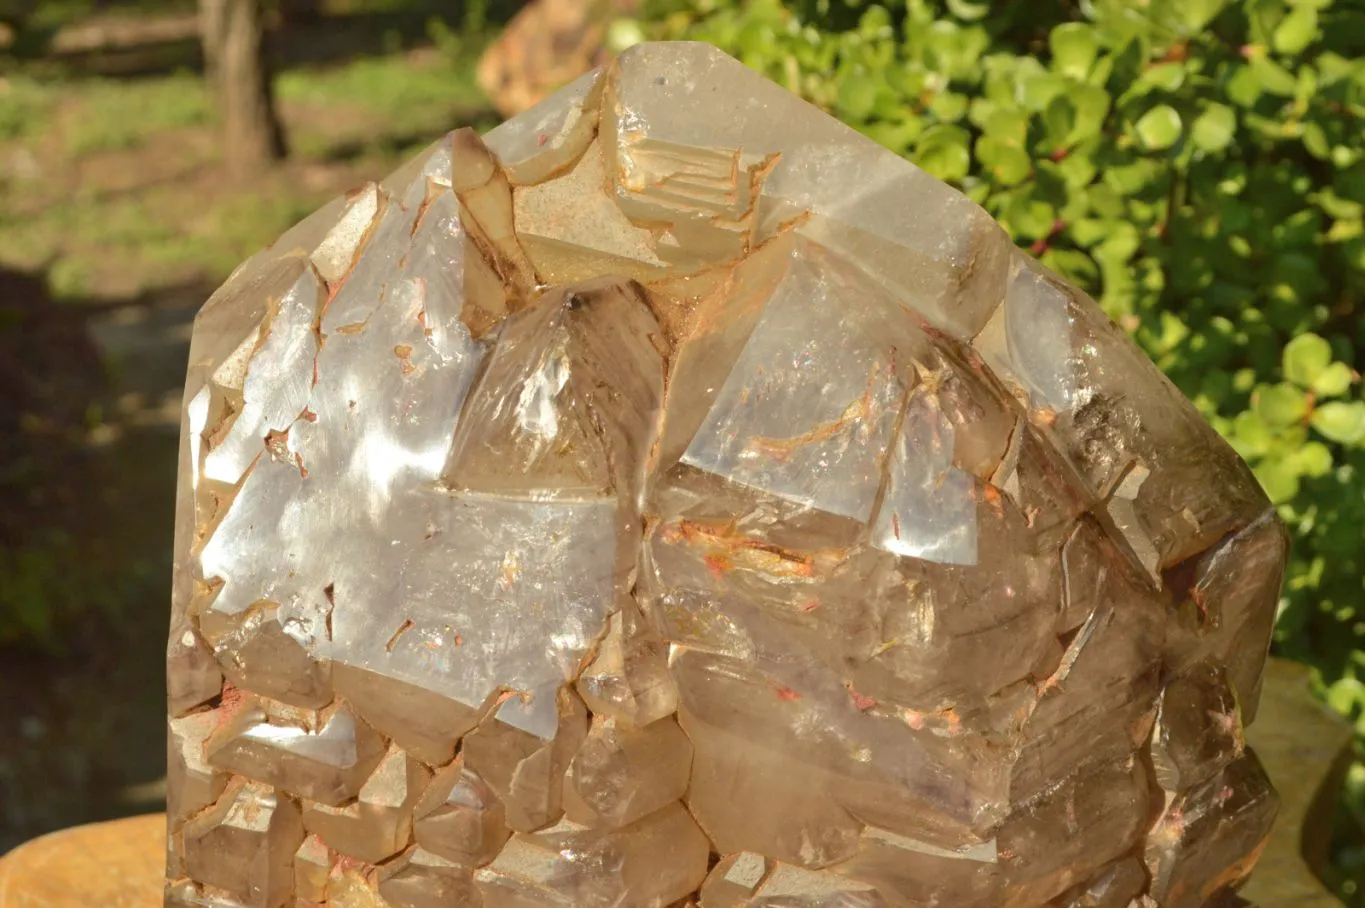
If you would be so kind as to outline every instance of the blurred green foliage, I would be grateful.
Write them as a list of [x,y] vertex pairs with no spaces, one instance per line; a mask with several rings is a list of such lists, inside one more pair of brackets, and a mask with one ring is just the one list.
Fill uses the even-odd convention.
[[[1365,736],[1365,406],[1353,357],[1365,335],[1360,310],[1365,271],[1365,5],[1357,0],[1086,0],[1080,3],[899,0],[877,5],[826,0],[654,0],[636,20],[617,23],[610,35],[619,43],[660,37],[708,40],[968,194],[1048,266],[1087,289],[1127,329],[1249,463],[1294,533],[1294,547],[1276,629],[1276,650],[1317,668],[1321,694]],[[1338,853],[1342,891],[1353,892],[1361,870],[1359,847]],[[1358,819],[1365,816],[1365,770],[1356,763],[1348,799]]]

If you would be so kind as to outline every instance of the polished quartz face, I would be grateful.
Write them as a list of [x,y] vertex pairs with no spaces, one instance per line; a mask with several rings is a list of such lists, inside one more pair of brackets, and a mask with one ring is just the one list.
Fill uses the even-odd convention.
[[1275,796],[1242,732],[1254,714],[1285,556],[1286,535],[1247,469],[1094,303],[1012,246],[999,226],[963,196],[704,44],[643,44],[485,136],[453,132],[391,177],[329,204],[237,270],[197,318],[184,404],[169,667],[168,905],[231,906],[862,908],[1204,905],[1247,876],[1274,816]]

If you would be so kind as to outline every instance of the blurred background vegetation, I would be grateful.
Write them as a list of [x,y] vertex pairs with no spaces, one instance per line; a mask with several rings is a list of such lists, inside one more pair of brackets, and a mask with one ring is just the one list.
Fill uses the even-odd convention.
[[[593,5],[608,51],[650,38],[706,39],[971,195],[1049,266],[1092,292],[1248,461],[1294,533],[1294,548],[1276,628],[1276,653],[1314,666],[1318,694],[1365,735],[1365,418],[1356,353],[1365,340],[1365,0],[894,0],[888,3],[756,0],[582,0]],[[188,0],[0,0],[0,384],[0,696],[0,740],[44,742],[42,747],[0,749],[0,825],[15,836],[156,795],[138,776],[150,746],[160,760],[160,661],[169,566],[170,476],[188,317],[233,265],[331,195],[379,175],[447,128],[498,121],[474,74],[480,53],[521,4],[408,0],[269,0],[258,4],[269,89],[263,103],[284,133],[278,148],[236,151],[219,137],[230,112],[202,74],[197,6]],[[1335,829],[1331,884],[1353,904],[1365,889],[1365,750],[1358,746]],[[41,774],[59,779],[42,798],[29,783]],[[102,750],[132,751],[125,760],[91,757]]]

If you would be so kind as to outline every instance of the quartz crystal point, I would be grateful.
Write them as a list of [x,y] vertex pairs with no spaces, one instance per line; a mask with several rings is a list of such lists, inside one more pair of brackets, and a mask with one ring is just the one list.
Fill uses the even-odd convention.
[[570,820],[592,826],[621,827],[683,797],[688,787],[692,750],[689,740],[673,719],[662,719],[644,728],[624,727],[612,718],[599,716],[570,765],[565,781],[566,814]]
[[378,891],[388,908],[448,908],[467,905],[479,906],[479,898],[474,888],[470,868],[446,860],[419,847],[381,870]]
[[498,854],[510,834],[504,806],[488,785],[464,766],[463,759],[458,759],[437,774],[416,806],[415,836],[418,844],[427,851],[446,860],[471,869],[491,862]]
[[306,803],[303,814],[304,827],[338,853],[369,863],[378,863],[404,850],[411,838],[413,806],[429,781],[431,773],[416,759],[406,755],[396,746],[391,749],[359,790],[357,799],[343,807],[334,807],[321,803]]
[[613,830],[589,829],[567,821],[537,833],[515,835],[495,861],[473,874],[485,908],[504,908],[562,904],[566,906],[668,905],[696,890],[705,878],[710,845],[683,805],[675,802],[629,825]]
[[274,908],[287,902],[293,890],[294,874],[291,863],[303,838],[303,831],[298,808],[290,799],[261,783],[238,780],[227,789],[218,802],[186,823],[183,829],[185,867],[188,875],[199,881],[231,892],[251,908]]
[[1286,553],[1286,534],[1250,473],[1181,395],[1089,299],[1011,245],[1002,229],[967,198],[704,44],[642,44],[485,136],[453,132],[388,178],[329,204],[237,269],[196,320],[185,392],[170,633],[167,905],[646,908],[1063,908],[1228,905],[1260,852],[1276,797],[1242,735],[1254,714]]

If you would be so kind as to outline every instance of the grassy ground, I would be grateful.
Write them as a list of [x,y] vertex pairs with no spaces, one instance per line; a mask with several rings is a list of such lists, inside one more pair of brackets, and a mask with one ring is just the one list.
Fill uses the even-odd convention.
[[[7,592],[41,604],[17,629],[23,645],[6,647],[6,628],[0,619],[0,851],[48,829],[158,808],[164,767],[164,660],[178,410],[191,319],[199,304],[236,264],[328,198],[385,173],[444,131],[461,125],[490,126],[495,121],[473,81],[473,45],[464,54],[448,43],[444,51],[429,47],[349,58],[345,63],[288,68],[275,81],[292,154],[285,164],[244,182],[229,181],[221,165],[216,118],[200,77],[188,71],[135,78],[55,78],[51,66],[0,69],[0,322],[54,312],[66,319],[38,337],[27,328],[0,335],[0,364],[18,369],[41,394],[70,401],[73,416],[62,426],[35,425],[34,431],[83,435],[59,462],[41,438],[25,442],[28,424],[13,434],[23,458],[0,464],[0,507],[36,516],[16,550],[0,549],[0,618]],[[58,341],[90,335],[96,352],[81,361]],[[34,502],[31,489],[63,489],[60,508]],[[15,463],[30,471],[32,482],[12,476]]]
[[0,192],[8,201],[0,212],[0,266],[47,270],[56,298],[128,296],[197,279],[218,280],[244,257],[332,195],[380,175],[441,131],[471,121],[488,126],[489,117],[468,66],[453,65],[447,56],[428,50],[355,61],[335,68],[287,71],[278,78],[278,93],[293,155],[285,165],[246,184],[232,184],[221,175],[215,119],[201,79],[189,73],[131,80],[86,79],[56,84],[19,73],[0,78]]

